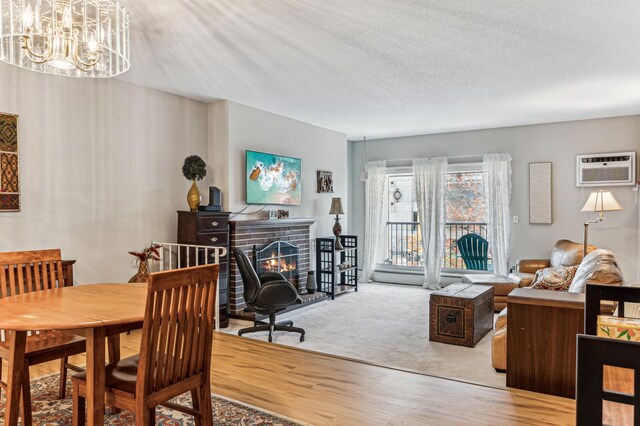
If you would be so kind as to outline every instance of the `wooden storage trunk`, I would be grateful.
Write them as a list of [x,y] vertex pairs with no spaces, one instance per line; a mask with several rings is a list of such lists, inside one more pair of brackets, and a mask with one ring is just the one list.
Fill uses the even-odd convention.
[[490,286],[467,284],[452,284],[441,290],[432,293],[430,299],[430,307],[429,322],[430,326],[429,341],[473,347],[493,328],[493,297],[494,289]]

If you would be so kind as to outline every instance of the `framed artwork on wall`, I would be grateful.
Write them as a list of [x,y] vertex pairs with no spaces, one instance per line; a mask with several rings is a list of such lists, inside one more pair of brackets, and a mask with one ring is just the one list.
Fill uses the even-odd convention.
[[18,116],[13,114],[0,113],[0,212],[19,212],[21,207],[20,200],[19,161],[18,136]]
[[330,171],[317,171],[317,193],[334,193],[333,184],[333,173]]
[[529,224],[552,224],[552,162],[529,163]]

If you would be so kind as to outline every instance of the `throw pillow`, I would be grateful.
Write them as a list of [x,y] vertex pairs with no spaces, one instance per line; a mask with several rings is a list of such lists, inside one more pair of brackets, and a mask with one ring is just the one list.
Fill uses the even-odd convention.
[[584,259],[577,270],[573,281],[568,291],[574,293],[584,293],[588,284],[622,285],[624,280],[622,273],[612,252],[604,249],[599,249],[591,252]]
[[537,272],[532,285],[531,288],[558,291],[568,291],[578,267],[576,266],[565,266],[563,267],[553,267],[542,269]]

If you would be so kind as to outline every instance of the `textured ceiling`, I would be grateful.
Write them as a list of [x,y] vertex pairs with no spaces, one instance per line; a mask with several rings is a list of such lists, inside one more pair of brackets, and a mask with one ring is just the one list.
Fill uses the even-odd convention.
[[481,1],[338,0],[123,0],[132,17],[132,68],[121,79],[203,101],[227,99],[345,133],[352,139],[444,132],[640,113],[640,1],[485,0]]

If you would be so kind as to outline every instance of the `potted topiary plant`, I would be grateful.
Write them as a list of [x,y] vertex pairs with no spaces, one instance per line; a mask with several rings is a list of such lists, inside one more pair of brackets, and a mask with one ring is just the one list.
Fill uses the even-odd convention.
[[206,175],[206,164],[202,158],[196,155],[191,155],[184,160],[182,170],[184,177],[193,182],[191,187],[188,193],[187,200],[191,211],[197,211],[201,198],[199,190],[196,183],[197,180],[202,180]]

